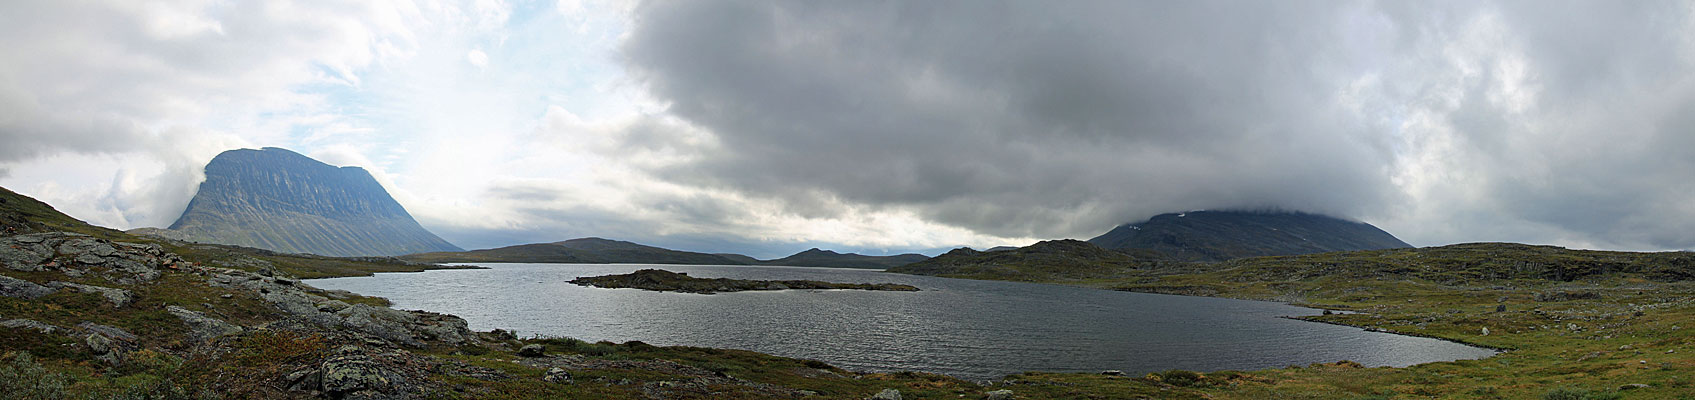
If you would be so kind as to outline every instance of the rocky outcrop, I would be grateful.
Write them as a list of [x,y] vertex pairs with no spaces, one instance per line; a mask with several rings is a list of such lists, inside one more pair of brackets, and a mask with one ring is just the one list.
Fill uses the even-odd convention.
[[245,329],[241,327],[215,318],[208,317],[201,313],[178,306],[172,305],[166,307],[167,312],[183,321],[190,329],[190,336],[198,342],[206,342],[221,336],[240,333]]
[[40,285],[27,281],[3,275],[0,275],[0,297],[8,297],[28,299],[35,299],[53,293],[55,289]]
[[102,296],[112,303],[114,308],[120,308],[128,305],[135,300],[135,295],[130,290],[58,281],[49,282],[48,286],[57,289],[67,289],[79,292],[97,294]]
[[265,275],[271,274],[230,269],[204,267],[211,285],[251,293],[293,318],[324,328],[345,329],[366,334],[411,347],[424,347],[426,341],[437,341],[452,345],[466,344],[474,340],[465,320],[456,316],[420,311],[405,311],[362,304],[351,304],[308,291],[306,286],[291,278]]
[[151,281],[160,275],[159,268],[178,268],[183,262],[177,255],[166,252],[158,245],[115,242],[74,233],[62,232],[38,233],[0,237],[0,261],[7,269],[26,272],[57,270],[70,277],[81,277],[90,273],[98,273],[100,277],[117,284],[128,285]]

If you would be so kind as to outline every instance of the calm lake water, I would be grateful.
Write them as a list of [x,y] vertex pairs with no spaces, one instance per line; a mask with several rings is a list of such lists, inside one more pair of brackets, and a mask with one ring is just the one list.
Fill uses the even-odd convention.
[[[1115,369],[1134,374],[1170,369],[1208,371],[1226,369],[1247,370],[1353,359],[1368,366],[1392,366],[1487,357],[1493,351],[1432,339],[1368,332],[1363,329],[1277,318],[1281,316],[1315,315],[1321,311],[1277,303],[1121,292],[1050,285],[952,279],[848,269],[786,267],[568,264],[486,264],[488,270],[442,270],[308,281],[312,286],[386,297],[398,308],[450,313],[465,318],[474,330],[508,329],[522,335],[561,336],[593,341],[641,341],[651,344],[745,349],[783,356],[815,359],[853,370],[917,370],[982,380],[1025,371],[1097,371]],[[921,287],[920,293],[834,290],[717,293],[708,295],[583,287],[565,282],[576,277],[628,273],[641,268],[660,268],[706,278],[805,279],[847,283],[903,283]]]

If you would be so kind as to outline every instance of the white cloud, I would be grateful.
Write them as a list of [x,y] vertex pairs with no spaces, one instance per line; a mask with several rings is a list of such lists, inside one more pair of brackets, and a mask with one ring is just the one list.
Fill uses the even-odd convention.
[[488,68],[489,59],[488,55],[479,49],[471,49],[466,56],[468,62],[479,68]]

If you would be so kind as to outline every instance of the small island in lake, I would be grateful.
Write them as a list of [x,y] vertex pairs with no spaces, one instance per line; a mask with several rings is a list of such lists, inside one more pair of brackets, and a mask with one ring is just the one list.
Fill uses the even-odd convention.
[[703,294],[757,290],[818,289],[840,289],[894,291],[919,291],[917,287],[909,285],[889,283],[836,283],[807,280],[747,280],[723,278],[699,278],[691,277],[686,274],[657,269],[642,269],[629,274],[622,274],[591,277],[581,277],[568,282],[573,284],[604,288],[632,288],[659,291],[672,291]]

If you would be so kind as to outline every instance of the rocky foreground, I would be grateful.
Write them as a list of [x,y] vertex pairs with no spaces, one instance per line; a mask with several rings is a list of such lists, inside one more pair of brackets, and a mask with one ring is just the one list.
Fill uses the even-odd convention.
[[699,278],[691,277],[686,274],[656,269],[642,269],[629,274],[610,275],[591,277],[579,277],[568,282],[577,285],[606,288],[632,288],[657,291],[671,291],[688,293],[709,294],[724,292],[784,290],[835,289],[884,291],[919,291],[917,287],[909,285],[889,283],[836,283],[808,280],[746,280],[723,278]]

